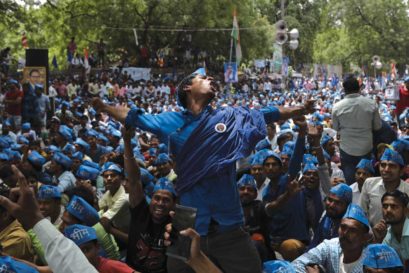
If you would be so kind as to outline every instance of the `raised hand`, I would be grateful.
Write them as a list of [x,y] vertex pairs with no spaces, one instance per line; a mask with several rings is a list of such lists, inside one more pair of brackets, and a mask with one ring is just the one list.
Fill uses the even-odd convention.
[[20,222],[26,230],[32,229],[35,224],[44,218],[39,209],[39,207],[35,197],[33,189],[29,186],[28,182],[25,177],[16,166],[12,165],[12,170],[14,174],[17,178],[19,188],[15,188],[11,190],[9,198],[0,195],[0,205],[5,208],[8,212]]

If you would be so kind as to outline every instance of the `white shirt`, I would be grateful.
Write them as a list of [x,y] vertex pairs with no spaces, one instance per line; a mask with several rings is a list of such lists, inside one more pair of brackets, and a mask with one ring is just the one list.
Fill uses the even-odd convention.
[[258,200],[262,201],[262,197],[264,190],[268,185],[270,183],[270,179],[268,178],[267,177],[261,186],[258,190],[257,196],[256,200]]
[[270,143],[271,147],[271,150],[274,150],[272,151],[276,150],[277,146],[277,140],[278,136],[276,133],[271,141],[270,141],[268,137],[269,136],[266,136],[266,140]]
[[332,112],[333,128],[334,130],[339,131],[341,139],[340,148],[348,154],[354,156],[362,156],[367,154],[373,149],[373,130],[379,130],[382,126],[380,116],[375,101],[364,97],[357,93],[347,95],[344,99],[334,105]]
[[90,264],[85,256],[79,248],[74,242],[67,238],[54,227],[46,218],[37,223],[33,228],[34,233],[36,234],[45,252],[45,258],[49,266],[53,272],[68,273],[97,273],[98,271]]
[[356,262],[348,263],[348,264],[343,262],[344,257],[343,253],[341,253],[340,260],[340,264],[339,273],[351,273],[358,264],[361,263],[362,258],[363,255],[361,254],[360,258],[355,261]]
[[112,197],[110,191],[107,191],[98,202],[99,207],[103,210],[107,210],[100,212],[101,216],[109,219],[113,221],[116,227],[126,230],[129,228],[130,219],[129,206],[129,195],[125,191],[124,187],[121,185],[117,191]]
[[350,187],[352,190],[352,203],[355,204],[359,205],[359,201],[361,193],[359,190],[358,183],[356,182],[352,184],[351,183]]
[[49,88],[49,91],[48,96],[51,98],[56,97],[58,94],[56,89],[51,85]]
[[[372,177],[367,179],[366,180],[362,188],[361,193],[360,201],[360,205],[367,215],[369,219],[371,226],[373,226],[379,222],[383,218],[382,213],[382,206],[381,199],[383,195],[386,191],[383,181],[382,177]],[[401,180],[399,185],[397,189],[409,195],[409,185],[402,180]]]

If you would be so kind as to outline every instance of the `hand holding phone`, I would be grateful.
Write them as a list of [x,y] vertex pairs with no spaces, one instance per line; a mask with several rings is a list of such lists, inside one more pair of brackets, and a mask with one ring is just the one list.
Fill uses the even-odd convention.
[[179,205],[176,205],[175,211],[175,215],[172,220],[172,228],[170,233],[170,237],[171,245],[167,249],[166,254],[170,257],[178,259],[185,261],[189,260],[190,256],[190,250],[192,241],[190,237],[180,235],[180,232],[189,228],[194,228],[196,219],[197,209],[195,208],[187,207]]

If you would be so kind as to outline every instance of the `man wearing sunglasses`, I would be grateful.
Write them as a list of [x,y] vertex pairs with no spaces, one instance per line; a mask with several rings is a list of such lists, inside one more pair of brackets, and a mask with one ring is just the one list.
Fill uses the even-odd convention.
[[[253,110],[246,107],[226,107],[214,110],[208,105],[216,95],[217,87],[213,78],[206,76],[205,70],[201,68],[182,80],[177,89],[177,98],[179,103],[185,110],[181,112],[165,112],[158,115],[145,114],[140,108],[134,107],[129,109],[105,105],[100,99],[93,99],[93,106],[99,111],[107,112],[114,118],[124,123],[126,127],[135,127],[152,133],[158,136],[162,143],[169,143],[169,150],[175,158],[177,175],[176,190],[181,205],[198,208],[195,228],[202,237],[202,250],[210,257],[226,272],[261,272],[261,263],[256,250],[251,244],[248,234],[243,231],[243,215],[236,183],[236,160],[249,156],[255,145],[267,135],[266,124],[282,119],[286,119],[313,112],[314,104],[311,100],[303,106],[290,108],[267,107],[260,110]],[[192,272],[190,268],[180,260],[168,259],[168,272]]]

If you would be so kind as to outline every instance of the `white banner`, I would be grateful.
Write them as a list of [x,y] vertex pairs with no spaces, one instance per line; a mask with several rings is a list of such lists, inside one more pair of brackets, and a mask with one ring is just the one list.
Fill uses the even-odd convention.
[[254,63],[255,67],[260,68],[264,68],[265,66],[265,60],[260,59],[256,59],[255,61],[254,59]]
[[150,73],[151,69],[149,68],[130,67],[127,67],[122,69],[122,73],[125,73],[125,71],[129,74],[132,79],[136,81],[137,80],[150,80]]

